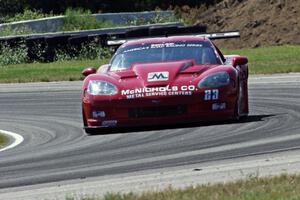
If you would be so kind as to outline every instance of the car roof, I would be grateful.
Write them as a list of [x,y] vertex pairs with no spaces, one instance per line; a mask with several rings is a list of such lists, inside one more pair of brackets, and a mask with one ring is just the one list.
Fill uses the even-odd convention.
[[183,41],[181,42],[190,41],[204,41],[204,40],[208,41],[209,39],[204,37],[194,36],[173,36],[169,37],[164,37],[152,38],[148,38],[132,40],[128,41],[121,46],[123,47],[140,44],[155,43],[175,42],[178,42]]

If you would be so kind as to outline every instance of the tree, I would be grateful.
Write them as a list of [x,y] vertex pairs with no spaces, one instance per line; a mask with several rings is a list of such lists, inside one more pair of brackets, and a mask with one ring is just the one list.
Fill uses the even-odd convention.
[[1,16],[14,15],[15,13],[22,12],[24,8],[24,0],[0,0],[0,14]]

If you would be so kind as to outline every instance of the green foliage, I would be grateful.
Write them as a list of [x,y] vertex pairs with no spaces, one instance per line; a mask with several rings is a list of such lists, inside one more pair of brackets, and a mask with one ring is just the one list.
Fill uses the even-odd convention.
[[62,28],[60,29],[63,31],[75,31],[93,29],[105,28],[109,27],[113,27],[115,25],[111,22],[107,21],[100,21],[95,18],[91,13],[90,11],[81,9],[74,9],[68,8],[65,13],[64,24]]
[[[7,45],[2,45],[0,53],[0,67],[1,71],[0,76],[0,82],[15,82],[58,81],[66,80],[67,81],[82,80],[82,76],[80,72],[85,68],[91,66],[98,67],[102,64],[108,63],[109,60],[114,50],[106,48],[101,48],[96,42],[92,42],[84,45],[80,47],[80,51],[73,55],[69,55],[69,53],[65,51],[61,50],[57,50],[55,56],[55,62],[49,63],[35,63],[23,64],[28,62],[27,57],[27,50],[26,46],[22,43],[15,47],[10,47]],[[46,47],[40,46],[42,45],[37,45],[35,51],[37,56],[39,55],[43,55]],[[38,58],[41,60],[43,58]]]
[[143,25],[159,23],[176,22],[181,21],[175,16],[167,16],[161,15],[159,12],[155,14],[154,17],[148,19],[140,17],[136,17],[132,20],[127,20],[127,24],[125,25],[135,25],[133,26]]
[[11,26],[7,26],[6,28],[0,30],[0,36],[4,36],[17,35],[26,35],[31,34],[34,32],[31,29],[25,26],[16,28],[12,28]]
[[101,60],[110,58],[113,54],[113,50],[110,48],[104,48],[100,46],[95,42],[91,42],[89,43],[83,44],[79,53],[79,59],[91,59],[91,60],[95,59],[99,59]]
[[12,16],[22,11],[24,7],[24,4],[25,0],[0,0],[0,23],[4,23],[7,16]]
[[0,66],[15,64],[27,63],[27,52],[28,50],[24,42],[19,42],[17,45],[13,46],[9,46],[9,45],[5,43],[1,45],[0,46]]
[[[65,13],[64,24],[60,29],[60,31],[74,31],[96,29],[105,28],[109,28],[119,26],[118,24],[114,24],[110,21],[105,21],[97,20],[95,16],[93,16],[89,10],[77,9],[68,8]],[[134,20],[130,19],[126,25],[141,25],[159,23],[172,22],[179,21],[178,17],[172,16],[167,16],[163,15],[158,12],[154,17],[150,18],[146,18],[136,17]],[[46,17],[53,16],[53,14],[45,14],[37,10],[33,10],[25,9],[24,11],[17,14],[11,17],[6,17],[5,22],[13,22],[20,21],[37,19]],[[34,32],[29,28],[25,26],[16,28],[13,28],[13,26],[8,26],[8,27],[0,30],[0,36],[20,35],[33,34]]]
[[8,15],[12,16],[23,11],[25,7],[31,10],[41,10],[45,13],[49,13],[60,14],[66,11],[66,9],[70,7],[75,8],[81,8],[90,10],[94,13],[101,11],[104,12],[120,12],[153,10],[158,7],[162,9],[169,9],[171,5],[171,7],[188,5],[192,7],[200,6],[201,4],[212,5],[222,0],[183,0],[167,0],[163,1],[159,0],[138,0],[140,1],[132,0],[116,0],[112,1],[108,0],[87,0],[78,0],[74,1],[66,0],[53,1],[49,0],[0,0],[0,13],[3,13],[3,15]]
[[6,21],[7,23],[20,21],[31,20],[43,18],[53,16],[50,14],[51,15],[47,15],[38,10],[31,10],[26,8],[23,12],[19,13],[17,13],[12,17],[6,19]]
[[[97,42],[91,42],[83,44],[81,47],[74,48],[76,47],[69,47],[66,49],[58,49],[55,51],[54,60],[57,61],[81,60],[105,60],[111,58],[114,51],[110,48],[104,48],[100,46]],[[0,45],[0,66],[12,65],[17,64],[21,64],[29,62],[28,57],[28,48],[24,42],[20,42],[11,47],[6,43]],[[31,53],[35,55],[34,61],[43,62],[45,61],[46,51],[47,47],[38,43],[33,45],[31,49]]]
[[[78,60],[93,60],[97,59],[102,60],[111,58],[113,54],[113,49],[109,48],[105,48],[101,47],[98,43],[94,42],[88,42],[90,43],[85,43],[83,44],[77,49],[73,47],[69,47],[68,50],[56,50],[55,53],[55,61]],[[70,51],[75,53],[71,54]]]
[[[57,61],[65,61],[70,60],[72,59],[71,55],[67,54],[67,52],[63,50],[58,49],[58,50],[55,51],[55,53],[54,60]],[[74,59],[76,59],[75,57]]]
[[31,58],[36,62],[44,62],[46,61],[45,58],[47,51],[45,50],[49,47],[45,44],[42,44],[38,42],[34,42],[31,46],[30,53],[33,55],[35,55],[35,58]]

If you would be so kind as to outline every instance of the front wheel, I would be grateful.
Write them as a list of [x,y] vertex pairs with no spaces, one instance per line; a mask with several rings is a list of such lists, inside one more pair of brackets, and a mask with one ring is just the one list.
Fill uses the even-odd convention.
[[233,118],[238,121],[242,119],[247,118],[248,114],[247,113],[243,113],[242,109],[243,107],[243,103],[245,99],[243,98],[247,98],[244,92],[243,85],[243,84],[241,81],[239,84],[239,88],[238,95],[235,105],[234,116]]

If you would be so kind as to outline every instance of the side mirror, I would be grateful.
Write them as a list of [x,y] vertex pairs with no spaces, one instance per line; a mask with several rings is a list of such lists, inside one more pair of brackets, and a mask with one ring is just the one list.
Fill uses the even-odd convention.
[[235,57],[232,59],[232,63],[233,67],[235,67],[239,65],[244,65],[248,63],[248,59],[245,57],[241,57],[243,56],[239,57]]
[[91,74],[95,74],[97,71],[97,69],[93,68],[87,68],[82,71],[82,75],[86,76],[85,77]]

